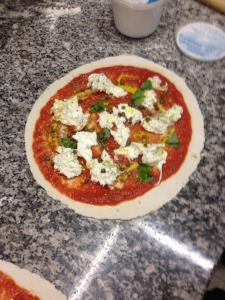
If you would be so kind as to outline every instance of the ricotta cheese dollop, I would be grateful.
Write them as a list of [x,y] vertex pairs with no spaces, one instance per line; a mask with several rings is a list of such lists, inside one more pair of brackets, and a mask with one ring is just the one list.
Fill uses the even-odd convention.
[[142,124],[143,128],[150,132],[152,132],[158,134],[163,134],[167,132],[168,127],[172,125],[180,119],[183,112],[183,111],[182,107],[176,104],[166,111],[156,115],[150,118],[147,118],[142,121]]
[[126,157],[131,160],[135,159],[136,158],[143,153],[144,149],[145,148],[143,144],[139,143],[132,142],[129,146],[124,147],[120,147],[115,150],[114,151],[115,155],[116,153],[116,158],[118,155],[122,155]]
[[73,149],[69,148],[61,147],[61,146],[57,148],[57,153],[53,159],[54,164],[54,168],[64,175],[68,178],[72,178],[81,174],[82,170],[82,166],[80,165],[76,155],[74,154]]
[[129,159],[131,159],[131,160],[136,158],[140,155],[142,155],[142,162],[148,164],[152,166],[156,166],[160,171],[162,169],[162,165],[166,162],[167,157],[167,153],[164,149],[164,144],[148,144],[145,146],[141,143],[130,143],[132,144],[126,147],[121,147],[113,151],[117,155],[123,155]]
[[110,94],[116,97],[122,97],[127,95],[127,92],[120,87],[117,86],[112,83],[110,79],[107,78],[105,74],[101,73],[95,73],[97,74],[93,74],[89,75],[88,80],[88,84],[93,90],[97,91],[106,92],[104,93]]
[[114,126],[113,125],[118,123],[119,121],[121,123],[125,122],[125,118],[120,118],[115,114],[104,111],[100,113],[99,116],[98,122],[101,128],[105,128],[110,129]]
[[[122,146],[125,146],[129,137],[130,133],[130,129],[124,125],[125,119],[124,117],[120,117],[118,116],[116,111],[114,109],[113,113],[109,113],[105,111],[100,113],[98,121],[101,128],[107,128],[109,129],[111,134],[114,138],[117,143]],[[114,130],[112,129],[113,125],[116,125],[117,128]]]
[[158,76],[152,76],[154,77],[149,77],[148,80],[149,80],[153,83],[152,84],[153,89],[164,91],[167,91],[168,89],[168,85],[166,84],[162,86],[161,85],[162,81],[161,80]]
[[88,120],[89,116],[90,115],[86,113],[84,114],[81,107],[79,106],[78,102],[78,98],[75,96],[67,100],[55,100],[54,105],[53,103],[52,111],[56,120],[66,125],[72,125],[76,126],[77,130],[81,130],[86,124]]
[[142,120],[143,118],[141,111],[132,107],[127,104],[119,104],[118,106],[113,108],[113,114],[119,116],[120,114],[124,114],[125,118],[131,122],[132,124],[133,125],[138,122]]
[[91,180],[99,183],[103,186],[108,185],[112,185],[116,180],[116,179],[120,173],[120,171],[118,167],[113,161],[107,152],[104,150],[101,155],[101,159],[99,162],[99,159],[94,159],[90,164],[90,168]]
[[110,130],[111,135],[112,135],[117,143],[122,146],[125,146],[129,137],[130,133],[130,129],[127,127],[121,122],[116,124],[117,128],[116,130]]
[[73,139],[77,140],[77,155],[84,158],[88,164],[92,159],[92,152],[91,147],[95,145],[97,145],[97,137],[96,132],[91,132],[81,131],[72,136],[73,138]]
[[144,163],[146,163],[152,166],[156,166],[161,172],[163,164],[165,164],[167,157],[167,153],[164,149],[164,144],[148,144],[147,147],[143,147],[145,148],[143,152],[142,161]]
[[144,92],[145,99],[144,100],[142,104],[142,106],[143,106],[149,109],[150,110],[152,110],[154,107],[154,105],[157,101],[157,96],[154,90],[148,90]]

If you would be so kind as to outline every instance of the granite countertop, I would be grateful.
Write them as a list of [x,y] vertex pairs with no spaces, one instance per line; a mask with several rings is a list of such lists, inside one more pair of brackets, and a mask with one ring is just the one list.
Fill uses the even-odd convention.
[[[102,0],[73,0],[43,1],[1,0],[0,5],[0,83],[1,106],[0,155],[1,159],[0,188],[0,258],[14,263],[46,278],[67,295],[69,300],[80,299],[130,299],[167,299],[201,299],[225,245],[225,162],[224,158],[225,134],[225,96],[223,83],[225,66],[224,60],[212,63],[205,63],[192,60],[180,53],[175,44],[174,33],[179,26],[191,20],[200,20],[223,26],[224,16],[194,1],[188,0],[169,1],[166,6],[158,29],[153,35],[144,39],[134,40],[121,35],[114,27],[110,2]],[[71,70],[81,65],[97,59],[123,53],[136,54],[152,60],[167,67],[186,79],[187,83],[196,95],[205,120],[206,142],[199,167],[190,178],[189,182],[173,200],[158,210],[141,218],[129,221],[102,221],[79,216],[59,202],[51,199],[41,187],[37,185],[30,172],[24,149],[24,130],[27,117],[36,99],[47,86],[57,77],[61,77]]]

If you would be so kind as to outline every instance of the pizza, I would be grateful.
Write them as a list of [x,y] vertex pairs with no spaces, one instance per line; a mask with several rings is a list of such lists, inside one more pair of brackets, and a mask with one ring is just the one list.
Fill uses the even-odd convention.
[[15,281],[10,277],[6,274],[0,271],[0,299],[3,300],[10,300],[8,299],[17,300],[40,300],[40,298],[32,294],[32,293],[25,289],[17,285]]
[[66,300],[66,297],[62,293],[55,289],[55,287],[47,281],[39,276],[8,262],[0,260],[0,299],[3,300],[48,300],[52,299],[59,300]]
[[102,218],[123,218],[127,219],[139,216],[157,208],[173,198],[187,181],[199,162],[201,150],[203,146],[204,138],[203,119],[196,99],[183,80],[172,72],[158,65],[137,56],[120,56],[105,59],[80,67],[63,78],[53,83],[41,96],[35,104],[28,118],[25,134],[27,155],[33,175],[36,179],[47,191],[49,195],[67,204],[77,212],[87,216]]

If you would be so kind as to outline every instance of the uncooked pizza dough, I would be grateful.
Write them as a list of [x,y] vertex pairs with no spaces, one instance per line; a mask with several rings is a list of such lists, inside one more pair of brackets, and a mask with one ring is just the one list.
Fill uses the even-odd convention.
[[[77,213],[88,217],[92,217],[100,219],[132,219],[146,214],[159,208],[177,195],[182,188],[188,181],[189,177],[196,168],[200,160],[200,154],[204,144],[204,129],[203,118],[197,100],[182,78],[181,78],[173,72],[161,66],[141,57],[130,55],[121,55],[121,56],[105,58],[80,67],[72,71],[64,77],[52,83],[43,93],[35,103],[29,115],[26,126],[25,133],[25,140],[26,152],[31,171],[37,182],[47,191],[48,195],[57,200],[59,200]],[[164,76],[170,80],[182,94],[191,116],[192,136],[187,155],[179,170],[172,176],[165,180],[143,195],[132,200],[126,201],[113,206],[108,205],[102,206],[97,206],[76,201],[66,196],[53,187],[44,177],[37,164],[33,156],[32,144],[33,142],[33,134],[36,122],[39,117],[41,109],[58,90],[62,88],[73,79],[81,74],[84,74],[103,67],[117,66],[118,65],[131,66],[148,69]]]
[[0,271],[1,271],[13,279],[17,285],[29,291],[40,298],[42,300],[48,300],[52,299],[57,300],[66,300],[66,296],[65,296],[59,291],[49,282],[43,278],[36,274],[29,272],[28,270],[22,269],[15,265],[11,263],[1,260],[0,261]]

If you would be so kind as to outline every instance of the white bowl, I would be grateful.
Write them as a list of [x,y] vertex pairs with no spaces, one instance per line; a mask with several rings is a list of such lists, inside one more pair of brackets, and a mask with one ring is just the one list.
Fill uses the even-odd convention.
[[149,35],[155,31],[159,23],[163,8],[164,4],[165,4],[166,0],[159,0],[154,3],[150,4],[137,4],[129,2],[129,0],[112,0],[112,5],[114,16],[114,21],[117,28],[121,33],[125,35],[130,37],[137,38],[145,37]]

